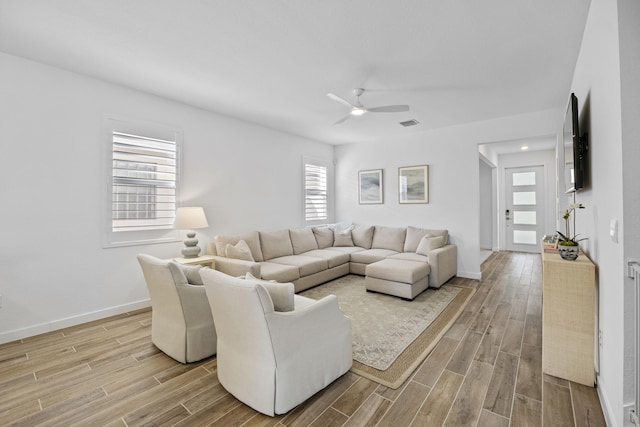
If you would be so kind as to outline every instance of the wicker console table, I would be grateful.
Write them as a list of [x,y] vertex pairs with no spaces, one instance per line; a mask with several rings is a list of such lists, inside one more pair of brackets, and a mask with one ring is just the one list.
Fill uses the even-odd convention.
[[557,253],[548,253],[543,250],[542,254],[543,268],[543,319],[542,350],[543,372],[547,374],[590,386],[594,386],[595,302],[595,265],[582,252],[576,261],[563,260]]

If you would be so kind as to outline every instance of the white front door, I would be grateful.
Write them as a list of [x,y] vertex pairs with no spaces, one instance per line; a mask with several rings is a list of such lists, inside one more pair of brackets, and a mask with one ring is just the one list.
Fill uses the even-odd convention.
[[531,252],[540,252],[540,242],[544,233],[544,203],[545,199],[544,188],[544,166],[539,166],[507,168],[505,179],[505,210],[504,215],[506,235],[506,249],[510,251]]

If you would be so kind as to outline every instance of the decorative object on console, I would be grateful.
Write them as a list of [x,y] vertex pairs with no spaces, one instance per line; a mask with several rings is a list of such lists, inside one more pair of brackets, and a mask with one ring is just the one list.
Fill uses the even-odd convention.
[[428,203],[428,165],[420,165],[422,166],[401,167],[398,169],[399,203],[404,204]]
[[204,228],[208,227],[208,223],[204,211],[202,207],[182,207],[177,209],[174,227],[177,229],[187,230],[187,239],[184,240],[185,247],[182,249],[182,253],[185,258],[190,258],[197,257],[200,253],[200,249],[198,246],[198,240],[195,236],[195,229]]
[[375,170],[364,170],[358,172],[359,194],[359,204],[383,204],[383,169],[377,169]]
[[[579,203],[575,203],[568,206],[568,207],[564,212],[563,217],[565,221],[565,229],[566,235],[561,233],[560,231],[557,232],[559,236],[558,243],[558,250],[561,258],[568,260],[576,260],[579,254],[579,247],[578,243],[586,238],[577,239],[578,234],[574,234],[571,238],[571,231],[570,222],[571,214],[577,209],[584,209],[583,205]],[[574,220],[574,230],[575,228],[575,218]]]

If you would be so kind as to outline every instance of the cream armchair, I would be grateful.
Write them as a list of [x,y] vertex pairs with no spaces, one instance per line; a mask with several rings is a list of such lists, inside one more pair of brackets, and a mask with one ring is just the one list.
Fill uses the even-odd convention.
[[[348,371],[352,364],[352,339],[351,320],[342,314],[335,296],[331,295],[317,301],[297,295],[293,296],[295,307],[293,311],[279,312],[274,310],[274,305],[267,288],[257,281],[235,278],[214,270],[201,271],[206,291],[216,324],[218,337],[217,369],[220,383],[236,398],[258,411],[271,416],[285,413],[304,401]],[[289,284],[292,296],[294,286]]]
[[203,285],[190,285],[182,266],[176,263],[156,258],[149,255],[141,254],[136,257],[142,269],[151,299],[152,309],[152,342],[166,354],[178,361],[184,363],[194,362],[216,354],[217,338],[213,319]]

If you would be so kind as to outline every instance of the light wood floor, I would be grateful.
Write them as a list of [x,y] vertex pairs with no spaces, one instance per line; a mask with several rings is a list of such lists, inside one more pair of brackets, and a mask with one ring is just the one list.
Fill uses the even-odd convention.
[[217,380],[215,357],[194,364],[182,365],[159,352],[150,342],[150,311],[137,311],[0,346],[0,425],[42,426],[46,425],[129,426],[143,425],[236,426],[410,426],[605,426],[596,389],[543,375],[541,371],[541,264],[540,255],[500,252],[492,255],[482,266],[484,280],[480,282],[456,277],[453,283],[477,288],[477,292],[457,322],[413,375],[397,390],[389,389],[349,372],[289,414],[272,418],[257,413],[228,394]]

